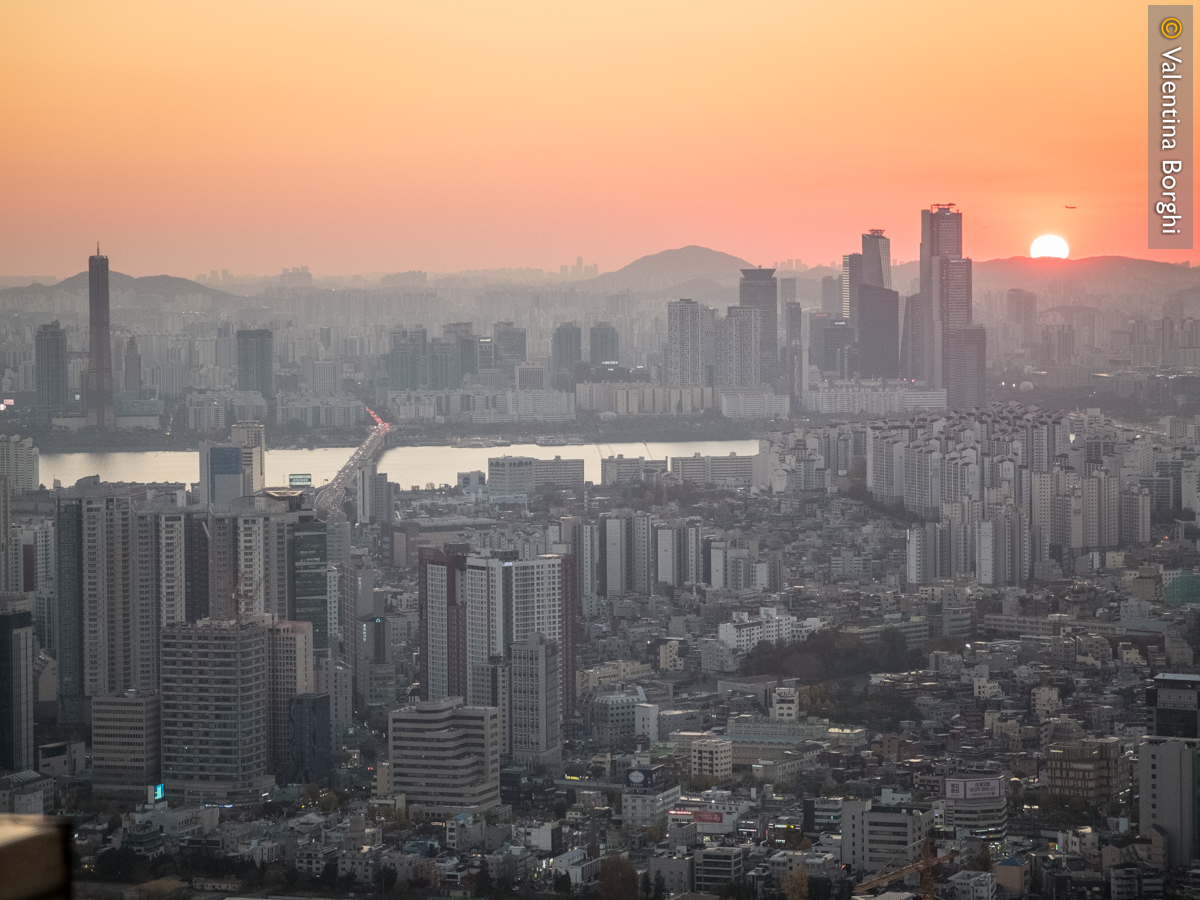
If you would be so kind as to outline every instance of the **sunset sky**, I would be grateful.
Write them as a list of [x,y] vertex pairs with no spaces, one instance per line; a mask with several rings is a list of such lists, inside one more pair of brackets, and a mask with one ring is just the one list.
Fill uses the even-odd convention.
[[965,250],[976,259],[1024,255],[1034,237],[1051,231],[1068,239],[1073,257],[1112,254],[1176,260],[1193,256],[1145,250],[1146,5],[1132,2],[949,2],[631,3],[93,2],[7,3],[0,12],[0,275],[69,275],[81,270],[97,239],[119,272],[192,276],[215,268],[260,275],[306,264],[316,275],[528,266],[554,269],[580,255],[606,272],[661,249],[699,243],[764,264],[790,257],[825,263],[857,248],[862,230],[884,227],[900,260],[918,256],[920,208],[951,200],[964,211]]

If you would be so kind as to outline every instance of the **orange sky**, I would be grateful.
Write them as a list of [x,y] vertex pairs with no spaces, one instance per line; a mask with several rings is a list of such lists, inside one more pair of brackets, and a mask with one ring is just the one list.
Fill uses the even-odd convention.
[[901,260],[918,255],[920,207],[951,200],[963,209],[966,252],[977,259],[1024,254],[1036,235],[1052,231],[1068,239],[1075,257],[1106,253],[1179,260],[1193,255],[1145,250],[1146,6],[1131,2],[951,2],[631,3],[155,2],[7,3],[0,12],[0,274],[71,274],[83,268],[97,238],[120,272],[193,276],[217,268],[262,275],[305,264],[316,274],[528,266],[555,268],[581,254],[605,271],[664,248],[700,243],[765,265],[789,256],[824,263],[854,249],[865,228],[885,227]]

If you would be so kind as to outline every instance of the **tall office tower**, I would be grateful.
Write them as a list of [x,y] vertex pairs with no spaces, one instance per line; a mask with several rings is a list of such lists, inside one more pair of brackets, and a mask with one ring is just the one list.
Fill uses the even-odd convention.
[[949,409],[964,410],[985,406],[986,402],[986,329],[981,324],[944,328],[944,353],[945,357],[944,376]]
[[275,781],[268,766],[268,630],[259,622],[202,620],[196,623],[163,627],[161,649],[161,748],[162,774],[168,796],[188,804],[258,802]]
[[452,555],[432,547],[420,547],[418,561],[419,655],[421,696],[423,700],[439,701],[449,697],[464,697],[468,696],[465,652],[465,604],[461,602],[458,584],[465,566],[465,556]]
[[33,719],[34,695],[33,665],[35,656],[32,610],[27,596],[22,593],[0,593],[0,770],[18,772],[35,768]]
[[432,390],[455,390],[461,388],[463,371],[459,342],[457,340],[433,339],[428,343],[428,387]]
[[573,322],[564,322],[557,326],[552,337],[551,374],[551,384],[554,390],[569,391],[574,390],[575,366],[582,361],[582,330]]
[[52,323],[39,326],[35,338],[35,372],[36,404],[39,417],[46,419],[65,410],[68,402],[68,374],[66,333],[57,320]]
[[891,289],[891,267],[890,240],[884,236],[884,229],[872,229],[867,233],[862,235],[862,284]]
[[308,693],[292,696],[289,706],[289,758],[279,773],[285,783],[321,783],[327,780],[332,770],[331,741],[332,730],[331,711],[331,696],[327,693]]
[[443,324],[443,337],[446,341],[456,343],[460,370],[462,374],[474,374],[478,372],[478,338],[474,333],[473,322],[457,322]]
[[858,289],[858,310],[856,331],[859,348],[859,374],[865,378],[894,379],[899,377],[899,295],[896,291],[869,284],[861,284]]
[[619,363],[619,336],[616,328],[608,322],[600,322],[589,329],[589,361],[592,366],[598,366],[608,363]]
[[774,275],[775,269],[741,269],[742,275],[739,281],[739,306],[754,308],[760,310],[760,353],[762,365],[762,381],[768,383],[772,382],[778,357],[778,283]]
[[481,814],[499,804],[499,763],[500,743],[499,714],[497,708],[465,706],[459,697],[450,697],[392,711],[389,717],[389,740],[394,792],[404,794],[409,805],[419,807],[431,815]]
[[702,307],[690,298],[667,302],[668,326],[664,383],[669,386],[683,387],[704,386],[704,361],[702,349]]
[[493,323],[493,340],[495,352],[495,369],[509,369],[527,360],[527,334],[525,328],[516,327],[512,321]]
[[274,397],[274,358],[273,333],[267,329],[256,329],[252,330],[238,330],[236,335],[237,347],[237,390],[257,392],[268,399]]
[[1016,288],[1007,291],[1006,300],[1005,317],[1008,324],[1018,326],[1021,330],[1021,336],[1022,346],[1027,346],[1038,341],[1037,314],[1037,294]]
[[285,773],[290,766],[292,736],[290,724],[293,700],[298,696],[314,693],[313,627],[309,622],[276,620],[272,617],[263,617],[261,621],[267,632],[267,695],[266,740],[268,752],[269,772]]
[[294,620],[311,623],[313,651],[317,656],[327,656],[335,646],[331,638],[331,626],[337,632],[336,605],[331,609],[329,591],[329,569],[327,549],[327,524],[314,516],[303,516],[293,529],[290,561],[294,600]]
[[478,337],[476,341],[475,356],[477,368],[476,373],[482,375],[493,372],[497,369],[495,340],[491,337]]
[[717,322],[715,335],[716,353],[715,387],[741,387],[759,384],[762,371],[761,360],[761,313],[757,308],[732,306],[727,309],[727,316]]
[[857,326],[857,309],[859,289],[863,282],[863,258],[862,254],[851,253],[843,256],[841,281],[842,299],[841,318],[850,324],[852,328]]
[[525,640],[513,644],[511,650],[511,710],[510,729],[513,762],[527,766],[544,768],[552,771],[562,764],[563,711],[559,690],[561,680],[558,644],[535,632]]
[[97,797],[130,801],[144,801],[147,786],[161,783],[160,753],[161,697],[157,692],[127,691],[123,693],[92,698],[92,754],[94,779],[93,792]]
[[140,396],[142,384],[141,359],[135,337],[131,336],[126,345],[123,362],[123,391],[135,397]]
[[200,496],[202,505],[217,512],[227,511],[234,500],[257,493],[265,488],[265,429],[258,423],[238,422],[231,429],[231,440],[227,443],[200,441]]
[[824,276],[821,281],[821,309],[831,321],[842,318],[842,289],[840,276]]
[[108,258],[100,255],[97,246],[97,254],[89,258],[89,347],[88,366],[84,394],[87,426],[111,430],[116,425],[113,401],[113,385],[110,326],[109,271]]

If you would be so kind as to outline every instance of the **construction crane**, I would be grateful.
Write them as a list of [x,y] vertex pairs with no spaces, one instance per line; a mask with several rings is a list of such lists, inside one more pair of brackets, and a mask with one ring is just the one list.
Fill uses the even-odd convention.
[[921,890],[922,900],[935,900],[934,885],[934,870],[937,865],[952,860],[959,854],[955,849],[938,858],[932,838],[926,838],[923,842],[923,858],[918,861],[880,874],[862,881],[855,887],[853,893],[858,895],[888,884],[915,872],[921,872]]

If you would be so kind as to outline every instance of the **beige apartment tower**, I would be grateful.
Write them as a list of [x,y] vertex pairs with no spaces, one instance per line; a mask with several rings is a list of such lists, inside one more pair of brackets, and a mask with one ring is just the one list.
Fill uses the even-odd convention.
[[395,710],[389,716],[389,737],[393,792],[405,794],[409,806],[417,806],[434,815],[479,814],[499,804],[500,722],[498,708],[464,706],[461,697],[450,697]]

